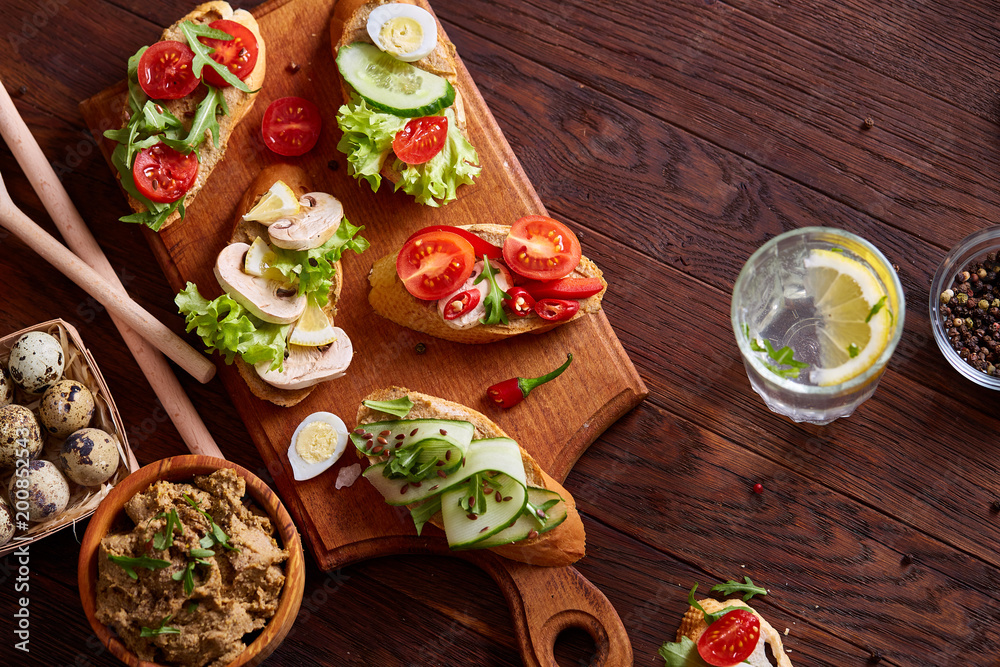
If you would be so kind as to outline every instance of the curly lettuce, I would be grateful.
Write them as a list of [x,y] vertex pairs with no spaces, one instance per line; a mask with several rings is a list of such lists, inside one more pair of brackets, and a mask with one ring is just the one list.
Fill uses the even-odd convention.
[[320,247],[303,251],[286,250],[272,245],[271,250],[277,258],[271,262],[271,267],[281,272],[288,284],[297,284],[297,295],[307,294],[318,305],[323,305],[331,288],[336,269],[335,264],[346,250],[351,250],[360,255],[370,246],[369,241],[358,235],[365,226],[353,226],[345,216],[333,237]]
[[[422,165],[409,165],[397,159],[394,166],[402,178],[395,188],[414,196],[419,203],[435,207],[455,199],[458,185],[471,183],[481,170],[477,152],[458,128],[454,110],[448,107],[443,113],[448,119],[448,132],[445,145],[437,155]],[[374,193],[381,184],[380,171],[391,150],[392,138],[411,120],[372,109],[361,98],[355,97],[348,104],[341,106],[338,112],[338,125],[344,134],[337,148],[347,156],[349,173],[356,178],[367,180]]]

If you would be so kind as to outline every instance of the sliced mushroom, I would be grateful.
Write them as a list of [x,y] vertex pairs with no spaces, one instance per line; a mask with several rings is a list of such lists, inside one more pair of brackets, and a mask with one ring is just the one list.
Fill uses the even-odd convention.
[[353,357],[353,346],[347,334],[341,329],[335,327],[337,339],[326,348],[304,347],[289,344],[282,371],[269,371],[270,361],[259,362],[255,368],[262,380],[275,387],[290,390],[306,388],[322,382],[343,376]]
[[329,194],[320,192],[307,193],[298,201],[303,208],[300,213],[292,217],[278,220],[268,227],[268,233],[272,242],[279,247],[292,250],[306,250],[316,248],[324,244],[335,234],[341,223],[343,216],[343,206],[336,198]]
[[227,294],[263,321],[280,324],[288,324],[294,322],[301,316],[307,304],[307,296],[296,296],[296,290],[276,281],[249,275],[243,271],[244,257],[250,246],[245,243],[234,243],[227,246],[219,255],[214,270],[217,280]]

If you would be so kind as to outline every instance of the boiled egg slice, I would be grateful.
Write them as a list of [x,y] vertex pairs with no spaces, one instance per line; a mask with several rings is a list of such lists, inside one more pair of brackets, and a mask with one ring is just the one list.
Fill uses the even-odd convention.
[[320,474],[332,466],[344,453],[348,438],[348,431],[344,422],[337,415],[326,412],[318,412],[310,415],[303,420],[294,431],[288,451],[288,458],[296,481],[308,480]]
[[371,11],[367,25],[368,34],[378,48],[402,61],[411,62],[424,58],[433,51],[437,43],[437,24],[433,16],[422,8],[412,5],[400,3],[391,3],[376,7]]

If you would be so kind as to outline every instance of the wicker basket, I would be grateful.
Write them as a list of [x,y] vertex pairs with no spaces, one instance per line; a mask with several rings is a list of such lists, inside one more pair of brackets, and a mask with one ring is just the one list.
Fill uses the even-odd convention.
[[[98,487],[84,487],[76,484],[67,478],[71,489],[70,501],[65,511],[46,521],[32,524],[28,530],[18,532],[10,542],[0,548],[0,558],[16,549],[41,539],[92,514],[115,485],[140,467],[128,445],[124,427],[107,386],[92,355],[85,347],[78,331],[67,322],[58,319],[39,324],[0,338],[0,361],[6,368],[10,351],[16,341],[25,333],[37,331],[46,332],[59,339],[63,347],[65,362],[64,378],[78,381],[90,388],[95,400],[95,411],[90,426],[104,430],[115,440],[120,458],[118,469],[110,479]],[[63,441],[48,434],[43,427],[44,447],[38,458],[57,462]],[[37,415],[41,396],[26,395],[18,389],[15,401],[31,409]],[[0,478],[0,491],[6,499],[6,490],[12,474]]]

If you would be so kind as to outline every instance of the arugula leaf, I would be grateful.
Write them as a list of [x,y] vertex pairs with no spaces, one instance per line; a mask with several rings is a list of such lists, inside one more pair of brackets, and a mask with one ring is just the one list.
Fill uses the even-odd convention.
[[209,91],[199,104],[196,110],[191,127],[186,136],[181,139],[180,132],[175,132],[161,137],[163,143],[184,154],[188,154],[199,147],[206,139],[206,132],[210,132],[214,144],[217,148],[219,144],[220,128],[217,117],[220,111],[228,116],[224,95],[221,89],[206,85]]
[[492,266],[488,257],[483,255],[483,272],[472,282],[477,285],[485,278],[489,284],[489,291],[484,300],[487,315],[479,320],[483,324],[489,325],[501,323],[505,325],[508,324],[508,318],[503,307],[504,300],[510,300],[510,295],[499,288],[495,276],[500,271]]
[[887,299],[887,295],[883,295],[876,304],[872,307],[865,320],[866,323],[870,322],[871,319],[885,306]]
[[363,405],[372,409],[394,415],[400,418],[405,418],[414,405],[407,395],[403,397],[389,401],[376,401],[364,400]]
[[156,559],[145,556],[135,557],[115,556],[109,554],[107,559],[123,568],[131,579],[138,579],[135,567],[142,567],[153,571],[166,567],[170,565],[170,561],[160,559]]
[[441,496],[439,493],[417,506],[410,509],[411,517],[414,522],[418,536],[420,536],[423,527],[429,519],[441,509]]
[[153,540],[153,548],[156,550],[163,550],[173,546],[173,534],[175,529],[179,529],[182,535],[184,532],[184,528],[175,509],[171,509],[167,515],[163,533],[155,533]]
[[723,584],[718,584],[712,587],[710,591],[719,592],[725,595],[730,595],[734,593],[746,593],[741,599],[745,602],[749,601],[754,595],[767,595],[767,590],[761,587],[755,586],[749,576],[744,576],[744,584],[733,580],[729,580]]
[[193,577],[193,570],[195,566],[195,561],[188,561],[185,566],[185,568],[171,575],[171,578],[176,581],[183,580],[183,588],[185,595],[191,595],[195,587]]
[[246,93],[257,92],[251,91],[248,86],[231,72],[228,68],[213,60],[210,55],[216,50],[204,44],[197,38],[200,36],[227,41],[234,39],[231,35],[220,30],[214,29],[204,24],[195,24],[189,21],[185,21],[180,24],[180,28],[194,54],[194,59],[192,65],[192,72],[201,79],[203,67],[207,64],[213,69],[228,83],[238,90]]
[[158,627],[154,628],[141,627],[140,637],[151,637],[164,634],[181,634],[180,630],[176,628],[165,625],[172,619],[173,615],[172,614],[167,616],[163,619]]
[[139,113],[148,98],[138,81],[138,68],[139,62],[142,56],[149,47],[144,45],[132,56],[127,60],[127,80],[129,93],[128,97],[128,101],[131,114],[133,116]]
[[486,500],[483,488],[483,473],[475,473],[468,479],[466,492],[460,500],[460,506],[468,512],[476,515],[480,515],[486,513]]
[[695,642],[686,636],[682,636],[679,642],[671,642],[665,643],[659,648],[658,653],[665,661],[664,667],[711,667],[701,657],[697,650],[697,646]]
[[709,614],[700,603],[694,598],[694,594],[698,587],[697,582],[689,592],[688,601],[689,605],[702,612],[707,624],[710,625],[725,615],[732,611],[745,608],[738,606],[728,606],[717,612]]

